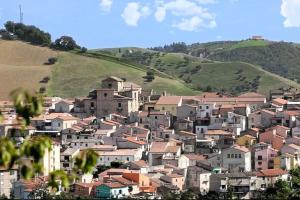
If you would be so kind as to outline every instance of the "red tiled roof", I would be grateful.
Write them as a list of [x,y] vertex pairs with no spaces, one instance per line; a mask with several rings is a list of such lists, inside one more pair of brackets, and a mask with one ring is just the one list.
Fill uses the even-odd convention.
[[257,174],[257,176],[262,177],[273,177],[283,175],[288,173],[287,171],[280,169],[267,169],[263,170],[260,170]]
[[180,96],[161,96],[157,102],[156,104],[159,105],[178,105],[182,99],[182,97]]
[[289,102],[287,100],[279,98],[275,98],[277,99],[273,99],[272,102],[273,104],[280,105],[280,106],[283,105],[287,104]]

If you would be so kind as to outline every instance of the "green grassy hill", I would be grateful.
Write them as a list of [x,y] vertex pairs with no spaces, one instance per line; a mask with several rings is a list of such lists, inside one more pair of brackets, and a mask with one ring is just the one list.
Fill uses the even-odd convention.
[[[256,91],[268,94],[270,90],[288,86],[299,87],[299,85],[295,82],[276,75],[264,70],[260,67],[243,62],[233,61],[224,62],[214,61],[192,56],[182,53],[171,53],[140,50],[138,49],[123,48],[116,53],[117,50],[105,49],[98,52],[108,51],[113,55],[119,56],[124,59],[125,58],[142,65],[145,65],[158,70],[173,77],[183,80],[193,88],[199,90],[208,90],[219,91],[221,90],[235,94],[250,91]],[[224,49],[226,44],[226,50],[233,49],[244,48],[237,46],[254,45],[263,46],[268,44],[261,42],[249,44],[249,42],[238,43],[222,44]],[[213,47],[217,49],[221,48],[219,44],[219,47]]]
[[[108,57],[102,56],[102,57],[91,54],[87,54],[83,56],[75,52],[64,52],[54,51],[45,47],[34,46],[20,41],[8,41],[0,40],[0,72],[1,76],[0,83],[0,99],[8,99],[11,91],[19,87],[23,87],[32,91],[37,91],[41,87],[46,87],[46,91],[48,95],[65,97],[86,96],[91,89],[100,88],[101,80],[111,75],[120,77],[132,82],[139,84],[143,87],[148,89],[152,89],[157,92],[166,91],[171,94],[182,95],[190,95],[197,94],[200,92],[190,88],[182,81],[174,79],[166,74],[159,72],[155,72],[155,80],[149,83],[144,81],[144,77],[148,68],[137,67],[127,62],[123,62],[112,56]],[[54,65],[45,65],[49,57],[58,57],[58,62]],[[50,76],[50,81],[47,85],[39,82],[46,76]]]

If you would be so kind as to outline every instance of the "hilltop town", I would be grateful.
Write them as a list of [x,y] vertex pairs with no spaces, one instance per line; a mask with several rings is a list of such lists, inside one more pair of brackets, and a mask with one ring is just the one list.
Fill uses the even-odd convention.
[[21,144],[25,138],[42,135],[50,137],[52,141],[52,148],[46,151],[42,159],[43,166],[42,173],[36,174],[34,178],[27,180],[20,178],[20,171],[17,167],[0,169],[1,176],[0,195],[16,198],[27,199],[43,185],[54,170],[62,170],[67,173],[71,173],[76,158],[83,150],[92,149],[98,154],[97,163],[92,173],[81,173],[77,179],[72,182],[70,188],[59,187],[55,194],[67,193],[77,197],[110,198],[166,198],[167,194],[180,194],[192,190],[196,194],[204,196],[213,194],[222,198],[229,198],[228,194],[241,199],[258,198],[270,188],[275,188],[279,181],[290,183],[294,180],[290,172],[300,166],[300,92],[295,89],[287,88],[271,91],[269,97],[253,92],[244,93],[238,96],[229,95],[225,93],[207,92],[192,96],[172,96],[164,92],[159,94],[150,89],[145,89],[136,83],[112,76],[102,80],[101,87],[91,90],[86,96],[73,98],[44,97],[42,115],[30,118],[30,125],[25,127],[19,124],[14,105],[12,101],[0,101],[0,108],[5,120],[0,125],[0,135],[14,140],[17,144]]

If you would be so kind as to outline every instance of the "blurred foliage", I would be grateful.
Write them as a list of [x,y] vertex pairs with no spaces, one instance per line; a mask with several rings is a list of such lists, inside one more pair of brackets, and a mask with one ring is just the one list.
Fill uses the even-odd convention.
[[79,170],[80,170],[84,173],[92,173],[93,170],[95,165],[97,164],[97,159],[99,156],[96,152],[90,149],[87,150],[83,151],[82,151],[79,156],[78,155],[75,159],[75,167]]
[[30,118],[36,116],[40,115],[42,112],[43,107],[42,104],[42,97],[40,96],[31,95],[28,91],[21,89],[17,89],[13,91],[12,91],[10,95],[11,95],[16,110],[17,116],[23,119],[24,124],[22,125],[28,126],[30,123]]
[[[22,144],[18,145],[12,140],[6,137],[0,137],[0,167],[10,169],[18,165],[21,173],[21,177],[25,179],[30,179],[43,172],[43,159],[46,151],[52,151],[52,139],[46,136],[32,136],[25,139]],[[56,170],[50,173],[47,189],[50,187],[55,190],[58,190],[60,185],[66,188],[70,186],[70,181],[74,181],[77,174],[84,173],[91,173],[93,170],[97,162],[98,154],[92,150],[83,150],[75,159],[75,166],[71,174],[67,174],[64,170]],[[42,99],[40,96],[31,94],[27,91],[22,89],[17,89],[12,92],[11,95],[16,110],[17,118],[22,126],[22,132],[30,123],[30,119],[35,116],[39,116],[42,112],[43,109],[42,104]],[[0,112],[0,119],[4,118]]]

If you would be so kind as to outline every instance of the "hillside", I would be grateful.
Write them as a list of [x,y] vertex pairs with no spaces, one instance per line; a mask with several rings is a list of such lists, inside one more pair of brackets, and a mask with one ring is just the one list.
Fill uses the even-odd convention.
[[[181,82],[173,79],[156,75],[154,81],[150,83],[145,82],[142,77],[146,75],[146,70],[137,68],[128,64],[117,63],[113,61],[105,60],[97,58],[81,56],[74,53],[60,52],[53,51],[45,47],[32,46],[32,45],[18,41],[8,41],[0,40],[0,72],[1,76],[0,83],[0,99],[7,99],[10,92],[14,89],[21,87],[34,91],[38,90],[41,86],[46,86],[48,95],[52,95],[66,97],[84,96],[92,89],[100,86],[101,80],[106,77],[112,75],[120,77],[139,84],[146,88],[150,88],[160,92],[165,90],[172,94],[195,94],[200,92],[191,89]],[[51,57],[58,57],[58,63],[50,66],[44,64]],[[46,85],[39,83],[45,76],[50,76],[50,82]]]
[[[199,90],[210,91],[225,91],[234,94],[238,94],[249,91],[256,91],[268,94],[271,89],[276,89],[282,87],[290,86],[299,87],[299,85],[293,81],[281,77],[264,70],[257,66],[243,62],[235,61],[225,62],[213,61],[206,59],[192,56],[182,53],[171,53],[140,50],[138,49],[132,49],[125,48],[119,49],[116,54],[116,50],[104,49],[98,52],[105,52],[107,51],[122,58],[126,58],[137,63],[158,69],[160,71],[182,80],[184,81],[192,87]],[[229,43],[231,44],[226,44],[215,46],[217,44],[211,45],[211,49],[218,49],[222,48],[231,49],[237,49],[238,44],[240,46],[247,44]],[[267,45],[260,43],[259,46]]]
[[0,40],[0,72],[1,76],[0,83],[0,99],[7,99],[11,91],[17,88],[21,87],[26,88],[31,91],[34,91],[40,88],[43,85],[40,82],[44,77],[50,75],[51,71],[50,66],[44,64],[49,58],[57,55],[57,53],[49,49],[30,45],[22,42],[16,41],[10,41]]

